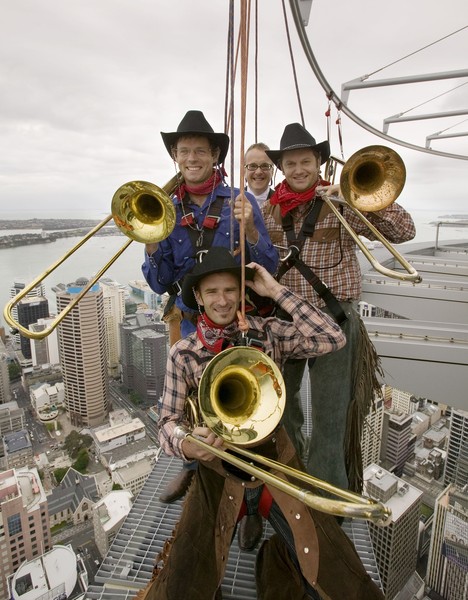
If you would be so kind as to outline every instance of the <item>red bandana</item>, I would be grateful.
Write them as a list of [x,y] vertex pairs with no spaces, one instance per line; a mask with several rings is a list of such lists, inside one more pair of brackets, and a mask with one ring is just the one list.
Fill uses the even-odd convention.
[[229,347],[233,346],[240,334],[240,333],[237,321],[236,321],[224,327],[213,323],[204,312],[203,314],[198,317],[197,326],[197,334],[199,339],[208,350],[216,354]]
[[177,188],[175,192],[176,197],[180,200],[184,198],[186,192],[196,195],[209,195],[221,182],[225,173],[224,169],[216,169],[213,173],[211,177],[207,180],[199,184],[189,185],[183,183],[179,186]]
[[320,185],[330,185],[330,183],[319,178],[316,183],[310,188],[304,192],[294,192],[290,187],[286,180],[277,185],[274,193],[270,199],[270,203],[274,205],[279,204],[281,211],[281,216],[285,216],[290,211],[296,207],[304,204],[314,198],[316,187]]

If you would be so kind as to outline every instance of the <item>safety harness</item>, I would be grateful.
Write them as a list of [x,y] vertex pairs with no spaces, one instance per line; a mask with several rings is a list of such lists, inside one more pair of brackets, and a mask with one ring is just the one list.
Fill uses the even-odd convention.
[[299,256],[307,237],[312,237],[314,233],[317,220],[323,205],[323,200],[316,198],[312,207],[304,221],[296,238],[293,219],[289,212],[282,217],[282,227],[288,242],[288,255],[283,261],[276,276],[278,282],[286,272],[295,267],[312,286],[316,292],[323,300],[338,324],[341,325],[348,319],[339,302],[328,287]]

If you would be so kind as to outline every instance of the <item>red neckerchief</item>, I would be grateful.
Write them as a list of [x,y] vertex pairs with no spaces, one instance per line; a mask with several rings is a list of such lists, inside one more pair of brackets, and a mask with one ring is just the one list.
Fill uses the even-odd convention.
[[281,215],[283,217],[290,211],[296,207],[306,203],[314,197],[317,186],[322,185],[330,185],[330,183],[319,178],[316,183],[310,188],[304,192],[294,192],[290,187],[286,180],[277,185],[274,193],[270,199],[270,203],[274,205],[280,205]]
[[233,346],[240,333],[237,321],[235,321],[225,327],[217,325],[210,320],[204,312],[203,314],[198,317],[197,326],[197,335],[202,344],[211,352],[216,354],[229,347]]
[[180,200],[183,199],[187,192],[196,195],[202,196],[211,194],[214,189],[220,184],[226,174],[223,168],[219,166],[213,173],[209,179],[199,184],[189,185],[184,182],[178,186],[175,192],[176,197]]

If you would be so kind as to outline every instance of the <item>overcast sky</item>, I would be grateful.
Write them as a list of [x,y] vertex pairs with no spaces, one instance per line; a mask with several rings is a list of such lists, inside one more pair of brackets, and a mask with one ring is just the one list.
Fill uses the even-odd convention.
[[[95,218],[109,214],[113,192],[127,180],[142,179],[163,185],[175,172],[162,142],[159,131],[174,131],[187,109],[201,109],[217,132],[224,128],[228,0],[1,0],[2,35],[0,39],[0,176],[2,196],[0,218],[81,216]],[[338,93],[342,83],[381,68],[457,30],[468,25],[468,2],[464,0],[396,0],[392,2],[375,0],[314,0],[308,31],[311,46],[328,81]],[[468,213],[468,161],[434,156],[390,144],[362,129],[343,114],[343,138],[345,158],[368,144],[388,144],[399,152],[407,166],[407,183],[399,201],[410,209],[440,209],[440,214]],[[281,0],[259,0],[259,97],[258,138],[276,149],[285,124],[301,120],[287,47]],[[379,130],[384,118],[426,103],[407,114],[419,114],[468,108],[468,78],[351,92],[348,106]],[[468,27],[455,35],[371,77],[377,79],[468,69]],[[319,142],[327,138],[326,96],[309,66],[300,45],[287,3],[288,14],[306,126]],[[424,147],[426,136],[438,132],[457,133],[468,132],[468,115],[391,125],[389,134]],[[254,65],[250,63],[245,146],[254,141]],[[468,155],[468,136],[432,142],[435,150]],[[332,114],[331,146],[335,155],[340,153],[334,110]],[[237,90],[234,120],[240,125],[240,104]],[[234,157],[239,157],[240,135],[234,137]],[[235,172],[234,183],[239,186],[239,174]]]

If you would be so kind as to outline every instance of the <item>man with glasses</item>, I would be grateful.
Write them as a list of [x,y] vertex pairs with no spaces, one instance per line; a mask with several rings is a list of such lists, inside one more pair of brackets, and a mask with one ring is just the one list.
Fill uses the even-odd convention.
[[260,207],[273,193],[271,186],[273,175],[273,171],[275,166],[265,152],[270,148],[265,144],[260,142],[251,145],[245,153],[244,162],[246,187],[246,191],[254,196]]
[[[160,132],[166,148],[173,161],[176,173],[180,171],[180,180],[174,198],[176,213],[176,224],[170,235],[162,242],[146,245],[145,260],[142,266],[143,275],[152,289],[159,294],[168,293],[170,297],[165,310],[164,319],[170,325],[170,344],[196,330],[197,313],[183,303],[180,293],[184,277],[196,265],[198,257],[212,246],[229,248],[240,263],[240,234],[239,223],[242,217],[242,202],[238,198],[239,190],[233,190],[225,184],[223,164],[229,148],[229,137],[223,133],[215,133],[201,111],[191,110],[186,113],[175,132]],[[271,273],[275,272],[278,261],[277,252],[273,246],[267,233],[259,207],[252,196],[247,194],[244,208],[246,253],[248,260],[262,265]],[[195,472],[184,468],[169,485],[160,497],[161,502],[173,502],[184,495]],[[236,198],[232,211],[231,198]]]

